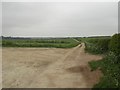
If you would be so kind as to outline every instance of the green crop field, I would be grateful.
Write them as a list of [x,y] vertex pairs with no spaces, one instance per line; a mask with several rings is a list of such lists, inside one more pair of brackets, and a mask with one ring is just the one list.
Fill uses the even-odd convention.
[[80,42],[76,42],[74,39],[70,38],[52,38],[48,39],[3,39],[2,42],[2,46],[5,47],[48,47],[63,48],[70,48],[78,45],[79,43]]

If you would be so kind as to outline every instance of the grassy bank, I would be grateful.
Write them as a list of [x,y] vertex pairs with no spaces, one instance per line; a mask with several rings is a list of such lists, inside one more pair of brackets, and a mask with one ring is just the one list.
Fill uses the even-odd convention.
[[93,54],[104,54],[104,58],[102,60],[89,62],[89,64],[91,68],[92,71],[98,69],[99,69],[103,72],[104,76],[100,79],[100,82],[95,85],[94,85],[93,89],[98,88],[120,88],[120,53],[119,55],[120,51],[120,43],[119,45],[120,38],[120,34],[116,34],[114,35],[110,38],[86,38],[82,40],[85,42],[86,46],[85,50],[87,50],[85,51]]
[[48,47],[63,48],[69,48],[77,46],[79,43],[80,42],[77,42],[71,38],[67,38],[59,39],[55,38],[57,39],[53,38],[55,39],[3,39],[2,42],[2,46],[5,47]]

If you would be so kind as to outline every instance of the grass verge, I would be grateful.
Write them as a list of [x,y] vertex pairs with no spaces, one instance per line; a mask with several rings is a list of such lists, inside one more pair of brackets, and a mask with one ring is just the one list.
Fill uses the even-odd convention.
[[103,73],[104,75],[100,80],[100,82],[93,86],[95,87],[92,88],[120,88],[120,72],[119,74],[120,70],[120,63],[119,65],[116,61],[116,63],[113,61],[112,60],[118,59],[118,57],[111,53],[109,53],[106,57],[99,61],[93,61],[89,62],[89,66],[91,67],[91,70],[95,70],[99,68]]

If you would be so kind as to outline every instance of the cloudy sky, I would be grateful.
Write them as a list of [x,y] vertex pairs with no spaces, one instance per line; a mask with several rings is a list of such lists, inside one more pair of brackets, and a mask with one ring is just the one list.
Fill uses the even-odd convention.
[[2,27],[3,25],[2,34],[4,36],[24,36],[32,37],[30,36],[41,37],[57,37],[76,36],[86,36],[105,35],[113,35],[113,34],[118,32],[118,9],[117,2],[3,2],[2,5]]

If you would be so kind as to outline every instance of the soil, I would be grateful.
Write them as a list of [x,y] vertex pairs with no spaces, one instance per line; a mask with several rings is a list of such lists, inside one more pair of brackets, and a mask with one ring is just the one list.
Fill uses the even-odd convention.
[[50,48],[3,48],[2,51],[2,61],[3,59],[2,66],[2,77],[3,81],[2,82],[3,88],[89,88],[93,87],[93,85],[97,83],[102,75],[102,74],[99,70],[93,71],[91,71],[89,65],[88,67],[88,62],[94,60],[98,60],[102,59],[102,56],[96,55],[92,55],[87,53],[86,54],[84,50],[85,46],[83,42],[82,44],[70,49]]

